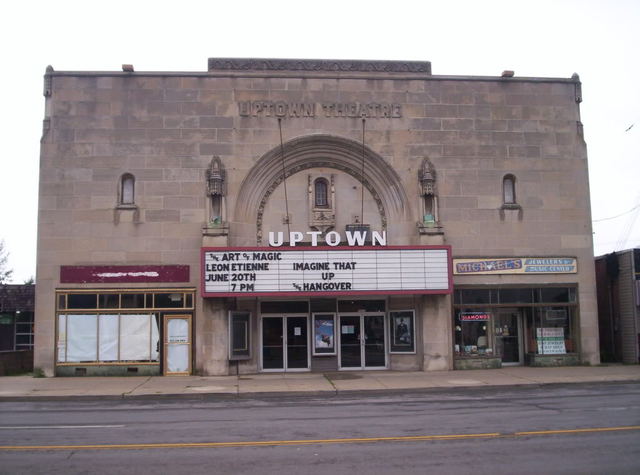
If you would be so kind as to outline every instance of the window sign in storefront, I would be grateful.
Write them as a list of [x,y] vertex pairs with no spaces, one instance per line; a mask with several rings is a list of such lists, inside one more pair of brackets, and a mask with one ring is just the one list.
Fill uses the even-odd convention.
[[291,250],[267,248],[206,248],[202,249],[203,269],[203,296],[208,297],[241,296],[279,296],[344,295],[385,293],[400,294],[449,294],[451,288],[450,269],[450,248],[446,246],[397,246],[392,248],[330,248],[307,250]]
[[404,310],[402,311],[391,311],[389,312],[391,323],[390,327],[391,331],[391,340],[390,353],[415,353],[415,318],[413,310]]
[[455,344],[454,348],[456,356],[473,356],[471,357],[484,356],[490,357],[494,354],[490,329],[491,314],[487,312],[463,312],[457,311],[455,322]]
[[317,356],[322,355],[336,355],[335,336],[335,314],[313,314],[313,339],[314,343],[313,350],[313,354]]
[[545,309],[545,317],[547,321],[565,322],[567,318],[567,311],[563,307],[558,309]]
[[460,316],[460,320],[463,321],[488,321],[490,318],[490,314],[481,312],[477,313],[471,312],[473,313],[462,313]]
[[345,335],[354,334],[355,332],[355,326],[353,325],[342,325],[341,328],[341,333]]
[[565,345],[564,332],[564,328],[536,328],[536,335],[538,351],[538,354],[545,355],[566,354],[566,349]]
[[188,328],[188,323],[183,320],[173,319],[169,321],[169,332],[167,336],[167,343],[186,343],[189,341]]

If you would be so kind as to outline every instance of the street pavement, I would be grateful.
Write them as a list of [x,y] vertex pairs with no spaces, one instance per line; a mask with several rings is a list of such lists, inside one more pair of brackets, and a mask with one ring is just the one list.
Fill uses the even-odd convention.
[[91,398],[144,398],[170,396],[197,397],[257,397],[303,395],[331,395],[362,392],[393,392],[434,390],[446,388],[511,386],[583,383],[640,382],[640,365],[603,365],[594,367],[584,366],[543,368],[527,367],[505,367],[500,369],[482,370],[419,372],[381,371],[334,372],[326,373],[267,373],[232,376],[83,377],[34,378],[28,375],[0,377],[0,400]]

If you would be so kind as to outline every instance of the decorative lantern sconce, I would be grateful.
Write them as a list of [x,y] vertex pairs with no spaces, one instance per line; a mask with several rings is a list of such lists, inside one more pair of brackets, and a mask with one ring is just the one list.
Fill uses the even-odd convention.
[[208,227],[222,227],[226,220],[226,205],[225,201],[226,191],[226,172],[219,157],[213,157],[206,172],[207,194],[209,198],[208,211]]
[[420,186],[422,217],[420,225],[426,227],[436,227],[438,222],[437,188],[436,187],[436,175],[433,166],[427,158],[425,158],[419,171],[418,175]]
[[444,233],[439,221],[438,203],[438,199],[435,168],[428,158],[424,158],[418,173],[419,190],[420,200],[419,208],[421,213],[417,226],[420,234],[425,235],[443,235]]

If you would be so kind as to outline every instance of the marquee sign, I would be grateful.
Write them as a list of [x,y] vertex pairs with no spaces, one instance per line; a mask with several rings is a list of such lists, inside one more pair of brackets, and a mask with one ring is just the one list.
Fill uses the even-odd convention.
[[577,259],[570,257],[514,257],[510,258],[475,258],[453,259],[453,271],[454,275],[480,275],[503,274],[560,274],[577,273]]
[[260,296],[362,295],[383,294],[446,294],[452,291],[451,266],[451,249],[447,246],[389,246],[382,248],[376,246],[354,247],[316,247],[308,250],[279,248],[202,248],[202,291],[204,297]]

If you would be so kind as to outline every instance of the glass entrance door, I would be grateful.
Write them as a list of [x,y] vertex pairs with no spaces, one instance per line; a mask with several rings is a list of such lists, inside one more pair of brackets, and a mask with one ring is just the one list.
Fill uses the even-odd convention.
[[364,338],[363,347],[365,367],[376,368],[386,367],[385,336],[384,315],[367,315],[363,316],[364,326]]
[[262,324],[262,369],[266,371],[308,370],[309,364],[308,325],[306,316],[263,316],[261,320]]
[[340,369],[376,369],[386,368],[385,318],[383,314],[367,315],[361,314],[359,315],[341,315],[339,333],[340,345]]
[[495,321],[496,351],[498,356],[501,357],[503,365],[519,365],[523,364],[523,358],[524,354],[522,344],[522,320],[520,312],[516,309],[507,309],[498,311]]
[[360,369],[362,366],[361,336],[360,316],[340,316],[340,323],[339,333],[340,343],[340,368],[355,368]]
[[308,350],[307,317],[285,317],[287,337],[285,343],[287,350],[286,369],[309,369]]
[[284,370],[284,349],[283,326],[283,317],[270,317],[268,318],[262,318],[262,368],[265,370]]

